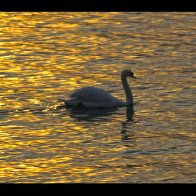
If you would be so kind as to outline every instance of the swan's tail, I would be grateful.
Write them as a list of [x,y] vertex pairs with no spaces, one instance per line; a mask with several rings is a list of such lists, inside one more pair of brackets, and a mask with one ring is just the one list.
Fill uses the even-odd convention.
[[59,98],[56,100],[59,102],[65,102],[66,100]]
[[81,102],[77,99],[63,100],[65,99],[58,98],[57,100],[60,102],[64,102],[64,103],[67,107],[71,107],[80,106],[81,104]]

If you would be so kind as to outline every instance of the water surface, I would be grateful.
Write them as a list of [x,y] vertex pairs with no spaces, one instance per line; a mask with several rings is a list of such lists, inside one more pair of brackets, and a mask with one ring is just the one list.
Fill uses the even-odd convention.
[[[196,76],[195,67],[195,29],[196,14],[189,12],[154,13],[114,12],[64,12],[36,12],[5,12],[0,14],[0,80],[0,179],[0,183],[52,183],[59,182],[68,183],[72,182],[111,183],[180,182],[196,182],[196,166],[195,99],[195,80]],[[116,97],[125,100],[125,95],[121,83],[119,75],[122,69],[131,69],[139,79],[135,80],[129,79],[135,102],[134,109],[125,107],[106,110],[102,109],[66,109],[58,102],[56,98],[68,98],[72,90],[87,86],[95,86],[106,90]]]

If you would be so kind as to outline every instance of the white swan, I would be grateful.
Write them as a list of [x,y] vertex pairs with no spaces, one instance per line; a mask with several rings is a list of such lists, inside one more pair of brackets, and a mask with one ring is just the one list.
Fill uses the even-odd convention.
[[126,98],[126,102],[124,102],[116,98],[115,98],[107,92],[101,89],[93,87],[85,87],[78,90],[77,90],[70,95],[71,99],[67,100],[59,99],[57,100],[60,101],[64,102],[66,106],[70,107],[83,106],[81,107],[92,108],[109,108],[119,106],[124,106],[133,105],[133,98],[131,90],[127,81],[127,77],[129,77],[136,78],[133,72],[129,70],[123,70],[121,73],[121,79],[123,87],[125,91]]

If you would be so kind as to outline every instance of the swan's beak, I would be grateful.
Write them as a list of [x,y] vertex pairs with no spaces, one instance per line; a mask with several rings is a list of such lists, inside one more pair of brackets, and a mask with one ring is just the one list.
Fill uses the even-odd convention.
[[132,77],[135,79],[136,79],[138,78],[133,75]]

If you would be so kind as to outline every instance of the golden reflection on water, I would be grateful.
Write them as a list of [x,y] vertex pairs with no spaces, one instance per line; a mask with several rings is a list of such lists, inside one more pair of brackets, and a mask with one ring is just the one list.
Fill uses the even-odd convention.
[[[126,182],[195,182],[193,171],[195,162],[194,155],[194,144],[196,136],[194,129],[194,99],[193,92],[195,75],[192,62],[195,55],[193,48],[195,13],[125,13],[121,12],[99,13],[94,12],[54,13],[41,12],[21,13],[16,12],[8,13],[0,13],[1,21],[0,30],[0,90],[1,99],[0,108],[0,182]],[[120,108],[108,111],[67,110],[63,108],[58,108],[59,104],[56,100],[61,97],[66,98],[75,89],[87,86],[95,86],[105,89],[118,98],[125,99],[119,75],[122,69],[132,69],[137,77],[136,81],[130,80],[135,102],[135,114],[127,117],[126,108]]]

